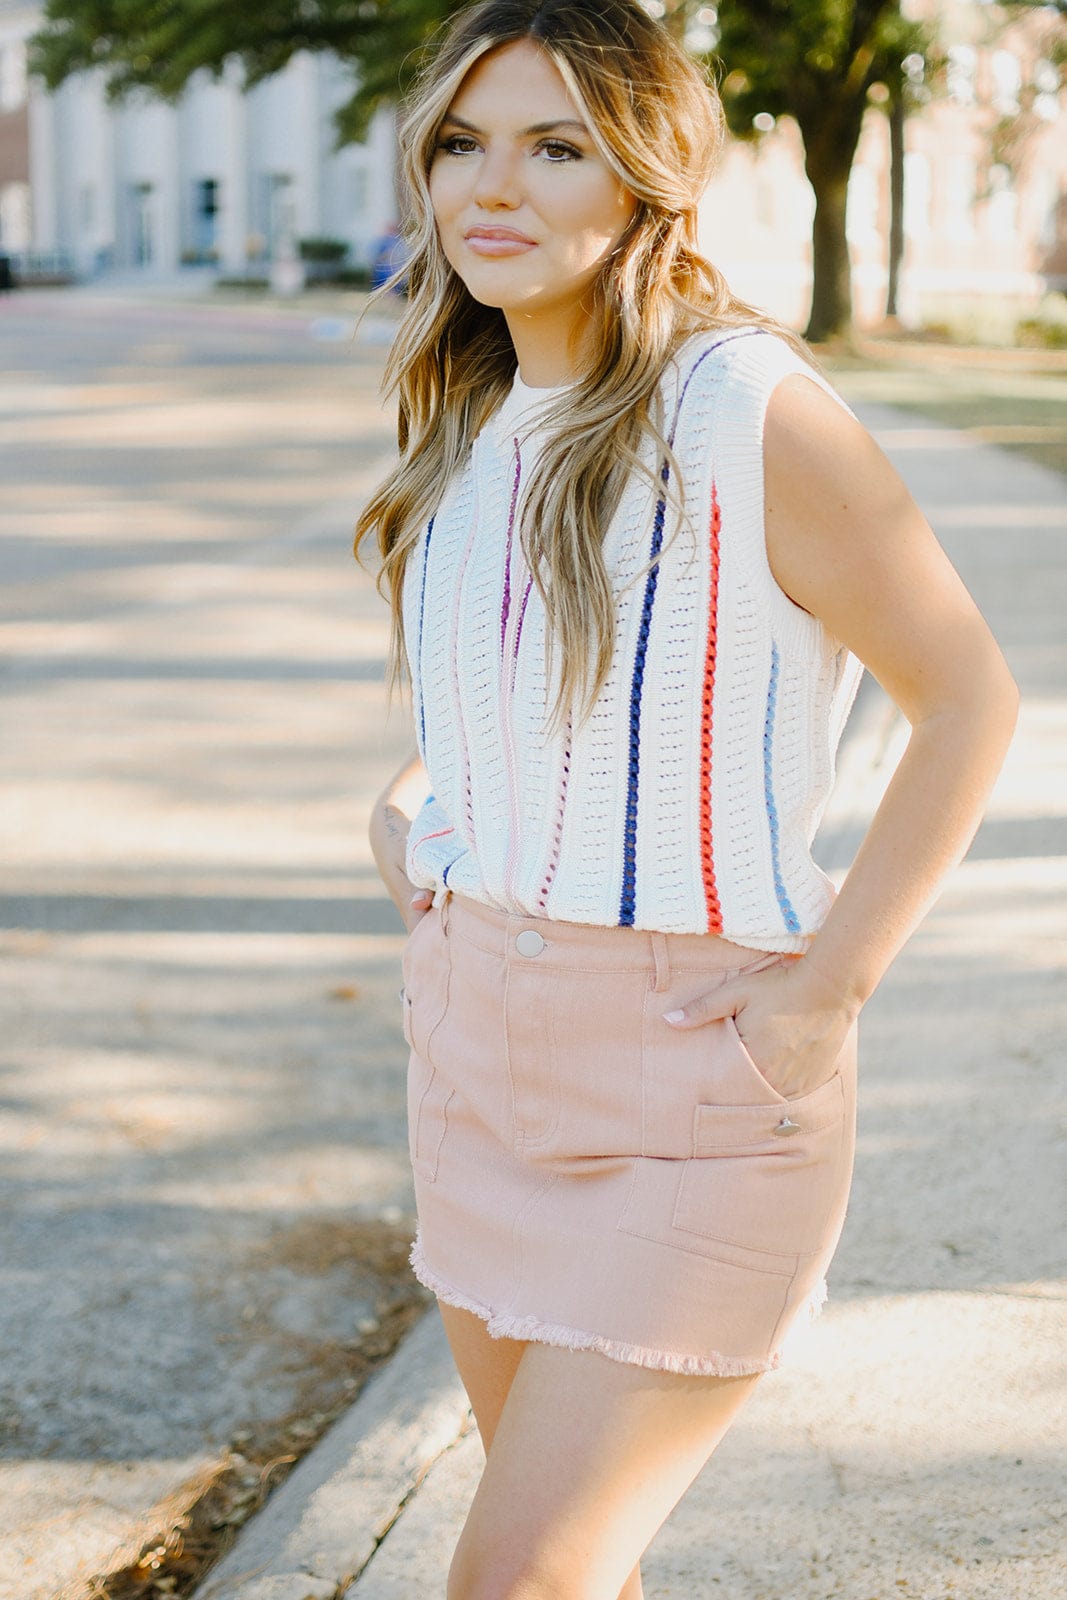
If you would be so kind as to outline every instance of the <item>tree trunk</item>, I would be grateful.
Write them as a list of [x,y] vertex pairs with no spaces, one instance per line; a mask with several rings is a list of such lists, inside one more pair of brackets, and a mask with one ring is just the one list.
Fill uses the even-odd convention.
[[815,194],[816,206],[813,230],[813,285],[811,313],[804,337],[812,343],[836,339],[851,342],[852,334],[851,264],[846,229],[846,214],[849,177],[859,137],[866,96],[863,100],[848,102],[827,116],[823,116],[815,127],[800,126],[805,145],[805,169]]
[[893,96],[889,108],[890,152],[890,224],[886,318],[896,318],[898,314],[897,304],[900,272],[904,251],[904,196],[905,112],[902,96]]
[[817,202],[813,230],[813,285],[810,318],[804,337],[810,342],[820,342],[835,338],[849,338],[852,328],[851,264],[846,232],[846,214],[848,175],[817,173],[813,177],[810,173]]

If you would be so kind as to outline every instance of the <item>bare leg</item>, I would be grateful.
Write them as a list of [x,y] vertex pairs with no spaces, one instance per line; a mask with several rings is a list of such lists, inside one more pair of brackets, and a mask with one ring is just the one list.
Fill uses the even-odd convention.
[[529,1342],[514,1363],[504,1403],[498,1413],[485,1468],[454,1555],[449,1575],[448,1600],[640,1600],[640,1556],[712,1453],[757,1382],[759,1374],[734,1378],[699,1377],[651,1371],[588,1351],[575,1351]]
[[[490,1337],[483,1320],[470,1312],[438,1301],[438,1306],[456,1365],[468,1394],[487,1458],[511,1384],[527,1345],[527,1341]],[[644,1600],[639,1560],[618,1593],[618,1600]]]

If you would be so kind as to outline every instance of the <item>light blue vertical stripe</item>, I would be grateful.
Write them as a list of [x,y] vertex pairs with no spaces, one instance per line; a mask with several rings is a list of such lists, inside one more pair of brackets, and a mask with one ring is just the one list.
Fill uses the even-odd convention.
[[772,660],[764,732],[764,767],[765,799],[769,825],[774,883],[777,900],[787,929],[791,933],[800,933],[800,922],[788,896],[781,872],[779,822],[773,788],[773,743],[780,664],[780,658],[776,644],[772,642]]
[[422,755],[425,760],[425,721],[422,661],[423,627],[425,607],[425,599],[429,550],[435,519],[429,522],[424,549],[421,582],[417,649],[419,705]]

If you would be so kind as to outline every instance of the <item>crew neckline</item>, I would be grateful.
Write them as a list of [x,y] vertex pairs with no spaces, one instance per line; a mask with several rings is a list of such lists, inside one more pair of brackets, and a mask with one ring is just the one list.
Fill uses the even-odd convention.
[[513,383],[513,392],[525,397],[536,399],[540,397],[558,394],[570,389],[577,387],[579,380],[573,380],[560,384],[549,386],[532,386],[522,380],[520,371],[517,367]]
[[522,395],[531,395],[535,398],[539,395],[558,395],[566,389],[577,389],[577,378],[572,378],[563,384],[529,384],[523,381],[522,373],[515,367],[515,379],[514,386]]
[[578,386],[576,382],[539,388],[525,384],[516,368],[511,388],[494,416],[491,426],[499,439],[515,436],[516,429],[523,439],[541,431],[544,424],[543,413],[564,395]]

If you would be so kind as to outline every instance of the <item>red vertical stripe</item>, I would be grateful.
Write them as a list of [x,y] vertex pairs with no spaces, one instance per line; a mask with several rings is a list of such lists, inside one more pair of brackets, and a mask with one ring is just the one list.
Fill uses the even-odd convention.
[[710,571],[707,640],[702,696],[700,794],[700,850],[702,882],[707,913],[707,933],[721,935],[723,927],[722,912],[716,883],[712,831],[712,809],[711,804],[714,686],[717,650],[718,595],[719,591],[721,514],[716,485],[713,481],[710,532]]

